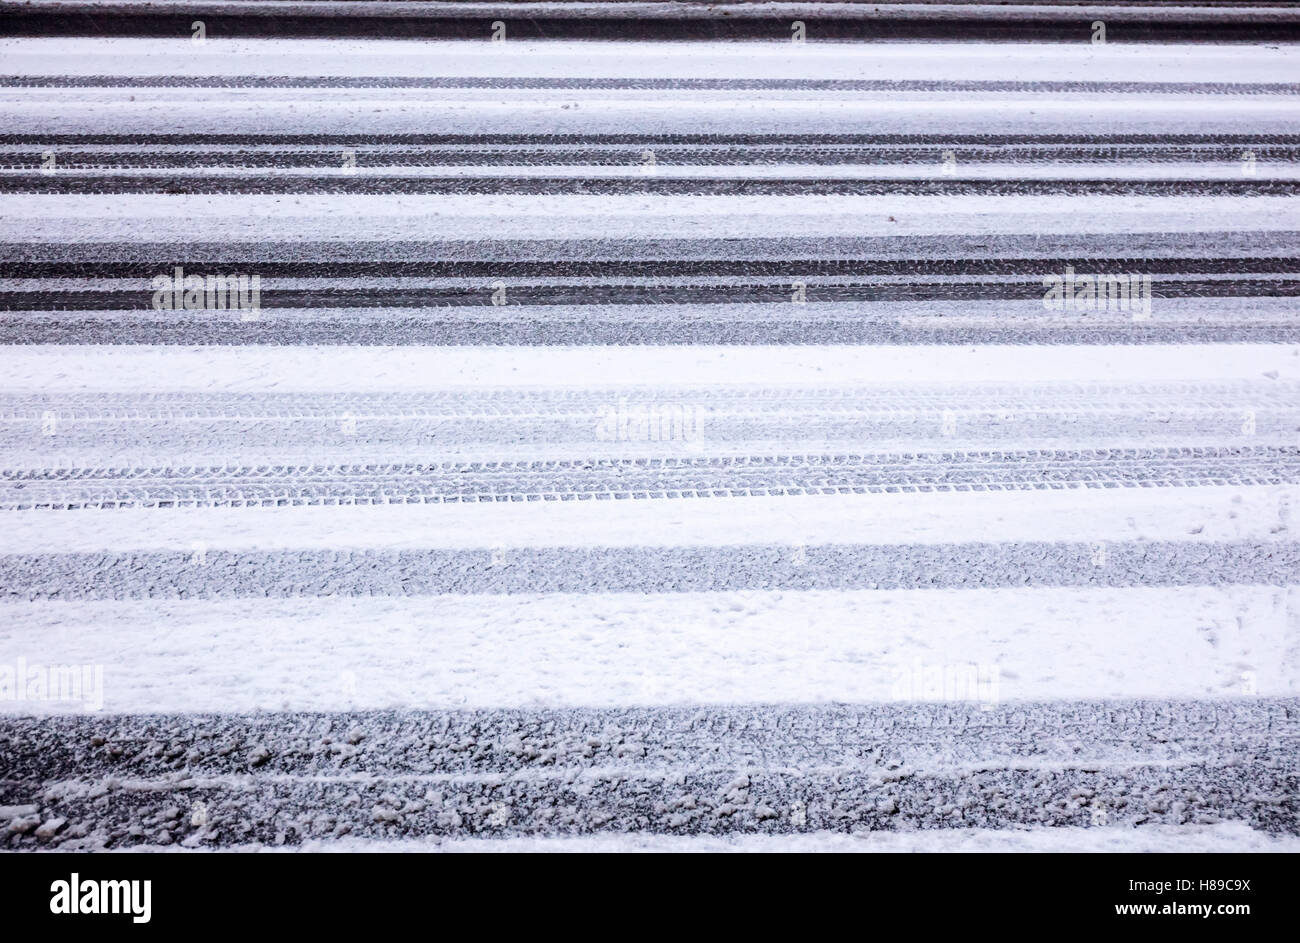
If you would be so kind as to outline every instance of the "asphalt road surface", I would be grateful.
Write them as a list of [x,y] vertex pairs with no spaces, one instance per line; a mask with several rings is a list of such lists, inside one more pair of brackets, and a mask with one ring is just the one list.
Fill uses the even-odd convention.
[[1044,847],[1284,848],[1300,843],[1300,544],[1290,526],[1300,494],[1300,151],[1295,8],[1166,3],[1074,4],[431,4],[0,2],[0,750],[0,848],[402,847],[578,838],[618,848],[670,836],[711,849],[762,836],[808,848],[880,832],[914,843],[1025,834]]

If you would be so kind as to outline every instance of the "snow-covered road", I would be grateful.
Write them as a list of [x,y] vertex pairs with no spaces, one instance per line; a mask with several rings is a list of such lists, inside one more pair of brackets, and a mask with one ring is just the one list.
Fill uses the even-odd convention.
[[[0,197],[0,847],[458,847],[471,838],[513,849],[580,836],[593,847],[844,847],[852,834],[947,829],[951,847],[1295,849],[1300,831],[1300,544],[1292,528],[1300,497],[1300,145],[1294,11],[1145,6],[1006,11],[984,6],[816,4],[844,38],[940,39],[922,44],[758,40],[811,5],[758,4],[710,40],[704,8],[655,4],[537,5],[528,26],[560,39],[488,43],[503,5],[283,4],[213,4],[204,43],[191,42],[188,4],[107,1],[1,9]],[[690,42],[576,41],[611,29]],[[482,39],[411,41],[448,21]],[[1134,42],[1091,43],[1090,20],[1114,17],[1112,35]]]

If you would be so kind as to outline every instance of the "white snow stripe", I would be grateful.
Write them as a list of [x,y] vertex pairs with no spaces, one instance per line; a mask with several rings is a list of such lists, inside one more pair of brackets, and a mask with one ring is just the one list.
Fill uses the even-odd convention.
[[927,544],[962,542],[1162,540],[1213,541],[1289,539],[1288,523],[1293,509],[1300,511],[1300,486],[1226,487],[1213,486],[1195,489],[826,495],[704,500],[693,502],[655,501],[450,504],[441,506],[330,506],[326,507],[125,509],[52,514],[44,510],[6,513],[0,553],[19,554],[144,550],[251,550],[578,547],[690,547],[785,543],[792,548],[830,543]]
[[639,386],[683,387],[712,384],[799,385],[1012,382],[1158,382],[1164,380],[1300,380],[1300,346],[1283,344],[1206,344],[1202,345],[1118,346],[873,346],[465,347],[299,347],[41,346],[0,348],[0,390],[7,392],[129,392],[143,389],[177,392],[383,392],[534,387],[580,388]]
[[[1269,588],[1181,588],[1171,589],[1077,589],[699,593],[662,596],[620,594],[478,597],[0,603],[0,664],[103,665],[104,709],[114,712],[415,707],[444,708],[897,701],[920,698],[933,671],[964,679],[973,667],[997,685],[950,691],[957,698],[1000,700],[1135,697],[1216,697],[1294,695],[1300,686],[1297,638],[1300,590]],[[84,709],[84,704],[54,701],[0,701],[0,712],[28,714]]]
[[187,38],[33,38],[0,40],[0,75],[115,75],[476,76],[627,78],[776,78],[1064,81],[1132,81],[1260,83],[1298,74],[1300,48],[1291,45],[1234,47],[1196,44],[925,43],[808,43],[676,43],[584,41],[510,42],[487,50],[481,42],[388,40],[380,57],[373,42],[307,39],[228,40],[212,35],[204,45],[195,45]]
[[334,195],[0,194],[0,242],[328,241],[453,239],[664,238],[667,233],[691,239],[799,236],[835,237],[976,234],[1070,233],[1117,234],[1220,232],[1228,225],[1236,232],[1294,230],[1297,201],[1288,197],[1139,196],[1127,195],[800,196],[528,195],[498,196],[408,195]]

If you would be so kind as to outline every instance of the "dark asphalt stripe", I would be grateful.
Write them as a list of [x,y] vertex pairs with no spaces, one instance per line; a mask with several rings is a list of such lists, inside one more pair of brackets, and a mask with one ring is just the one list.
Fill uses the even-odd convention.
[[804,21],[809,41],[1046,42],[1090,44],[1093,23],[1100,15],[1106,24],[1106,43],[1289,43],[1300,41],[1300,20],[1287,9],[1278,16],[1244,18],[1171,11],[1135,12],[1113,7],[1100,14],[1090,11],[1043,11],[1027,16],[1004,10],[997,18],[953,12],[943,15],[894,11],[881,14],[864,4],[861,11],[838,10],[831,18],[810,4],[805,12],[702,9],[703,15],[682,17],[666,5],[667,16],[623,14],[557,15],[555,9],[524,13],[504,6],[499,13],[484,15],[337,15],[305,12],[257,14],[224,9],[219,12],[197,6],[185,12],[171,13],[124,5],[32,7],[24,3],[0,3],[0,37],[125,37],[190,39],[195,18],[203,19],[209,39],[276,38],[395,39],[490,40],[494,22],[504,21],[509,41],[549,40],[682,41],[791,41],[793,20]]
[[790,546],[535,548],[509,549],[495,566],[493,550],[295,550],[260,552],[206,551],[200,562],[188,551],[81,553],[0,556],[0,595],[14,601],[198,598],[404,597],[464,594],[732,592],[746,590],[828,591],[1055,587],[1222,586],[1227,585],[1287,586],[1300,582],[1300,543],[1268,541],[1200,542],[1154,541],[1106,542],[1102,559],[1096,542],[1039,542],[912,545],[832,544],[804,548],[798,563]]
[[124,194],[147,193],[189,195],[249,194],[373,194],[520,195],[657,195],[734,196],[863,195],[867,196],[952,195],[1019,196],[1034,195],[1125,196],[1293,196],[1300,193],[1300,180],[1221,179],[1215,180],[1187,179],[1127,180],[1105,179],[961,179],[919,180],[807,178],[675,178],[638,175],[622,178],[598,177],[385,177],[334,175],[328,177],[228,176],[142,176],[60,172],[49,174],[0,174],[0,193],[61,194]]
[[[1214,10],[1242,6],[1240,0],[1032,0],[1032,5],[1039,8],[1103,7],[1148,8],[1173,7],[1198,10],[1210,15]],[[458,3],[462,0],[224,0],[225,3],[265,8],[269,4],[280,4],[287,7],[294,4],[369,3],[378,6],[387,3],[422,3],[427,6]],[[973,9],[999,9],[1002,0],[895,0],[890,0],[891,5],[912,6],[923,11],[928,6],[944,7],[958,4]],[[529,3],[546,3],[550,0],[495,0],[463,0],[483,9],[509,11],[524,8]],[[671,4],[671,9],[680,10],[685,6],[685,0],[680,4],[675,0],[584,0],[589,3],[612,5],[629,2],[646,6]],[[1252,8],[1277,9],[1295,6],[1300,0],[1259,0],[1250,4]],[[204,0],[152,0],[155,6],[186,8],[202,4]],[[710,9],[752,2],[752,0],[721,0],[715,4],[710,4]],[[782,0],[782,2],[818,4],[829,0]],[[690,0],[697,5],[706,0]]]
[[[519,261],[474,260],[346,261],[285,260],[259,261],[251,271],[263,278],[485,278],[574,278],[738,276],[805,278],[847,276],[1003,275],[1035,278],[1063,273],[1067,266],[1079,272],[1163,274],[1217,274],[1300,273],[1300,256],[1228,257],[1110,258],[1094,257],[854,259],[724,259],[630,260],[626,259]],[[67,262],[5,261],[0,257],[0,278],[152,278],[161,274],[170,277],[176,265],[191,273],[203,273],[204,260],[174,253],[168,260],[129,263],[106,261]],[[0,308],[12,307],[9,290],[0,286]]]
[[525,322],[409,320],[394,324],[368,324],[350,320],[315,320],[309,323],[280,321],[203,323],[154,322],[126,325],[94,321],[0,322],[0,345],[337,346],[545,346],[814,345],[1013,345],[1029,347],[1044,345],[1300,344],[1300,323],[1235,325],[1225,324],[1090,324],[1036,326],[1030,321],[1013,326],[941,324],[922,326],[876,322],[740,320],[717,324],[685,323],[633,323],[592,318]]
[[[966,702],[859,705],[697,705],[601,709],[430,710],[4,717],[0,731],[10,775],[0,783],[0,803],[37,806],[39,820],[65,819],[69,825],[49,842],[77,848],[76,835],[92,834],[92,846],[286,844],[348,836],[364,839],[600,834],[777,834],[991,827],[1095,826],[1182,825],[1196,821],[1237,821],[1268,832],[1300,832],[1296,785],[1300,710],[1295,699],[1131,700],[983,703],[978,674]],[[14,835],[10,846],[35,840]]]
[[501,263],[637,260],[678,263],[684,260],[782,262],[787,259],[845,260],[984,259],[1003,257],[1026,259],[1074,259],[1095,269],[1101,263],[1120,265],[1124,271],[1146,271],[1161,258],[1254,258],[1265,245],[1271,259],[1300,257],[1300,231],[1211,231],[1186,232],[989,234],[960,232],[898,236],[611,239],[492,239],[420,241],[164,242],[98,242],[70,243],[0,242],[0,265],[41,264],[139,266],[151,276],[181,263],[220,265],[245,262],[250,272],[260,272],[260,262],[334,262],[343,266],[365,262],[477,262],[487,260]]
[[420,89],[583,90],[783,91],[1095,94],[1262,95],[1300,95],[1300,83],[1217,83],[1112,81],[815,79],[793,78],[742,79],[729,78],[553,77],[334,76],[286,76],[221,75],[205,76],[160,75],[97,75],[0,75],[0,88],[69,88],[328,89]]
[[[1150,8],[1173,7],[1198,10],[1208,15],[1219,9],[1241,6],[1240,0],[1032,0],[1032,5],[1041,9],[1056,8],[1086,7],[1094,9],[1099,7]],[[422,4],[428,6],[460,4],[462,0],[222,0],[227,4],[260,7],[277,4],[287,8],[296,4],[369,3],[378,6],[397,2]],[[890,0],[891,5],[912,6],[923,12],[927,6],[945,7],[957,4],[972,9],[999,9],[1002,0]],[[530,3],[545,3],[551,0],[495,0],[463,0],[467,4],[472,4],[481,10],[518,11]],[[671,10],[684,10],[686,0],[680,3],[675,0],[583,0],[588,3],[613,5],[619,3],[635,3],[639,6],[668,5]],[[1278,9],[1295,6],[1300,0],[1259,0],[1250,4],[1251,8]],[[191,8],[203,4],[203,0],[151,0],[155,7]],[[709,5],[710,9],[752,2],[752,0],[722,0]],[[782,2],[818,4],[829,0],[782,0]],[[690,0],[697,6],[706,0]]]
[[[1076,826],[1185,827],[1190,823],[1233,822],[1267,833],[1295,834],[1300,828],[1294,741],[1274,735],[1229,741],[1180,739],[1189,750],[1171,761],[1100,763],[1044,751],[1030,725],[1020,748],[1028,760],[974,763],[967,770],[946,769],[934,760],[901,770],[870,762],[835,768],[813,762],[781,768],[754,765],[760,757],[719,769],[715,763],[642,773],[617,764],[591,770],[573,766],[536,776],[369,778],[348,771],[339,777],[169,777],[141,782],[109,777],[78,789],[63,783],[0,783],[0,800],[15,806],[32,800],[44,819],[58,818],[67,827],[47,842],[7,832],[11,848],[113,849],[182,844],[188,848],[299,845],[306,841],[371,840],[605,836],[717,836],[887,832],[961,828],[1021,830]],[[269,748],[261,744],[244,757],[246,769],[260,763]],[[347,732],[339,731],[334,749],[350,754]],[[619,755],[653,748],[632,742]],[[168,753],[169,741],[147,746]]]
[[[1034,829],[1095,826],[1094,810],[1113,826],[1185,826],[1190,822],[1235,822],[1270,834],[1300,831],[1292,741],[1246,741],[1253,758],[1224,763],[1192,751],[1175,761],[1157,764],[1058,762],[1043,769],[1025,768],[1032,760],[952,772],[921,763],[918,770],[831,768],[815,764],[778,769],[749,763],[720,770],[710,766],[636,775],[617,765],[567,780],[553,773],[542,778],[441,779],[294,778],[279,780],[236,777],[177,781],[171,778],[140,784],[106,780],[100,791],[8,787],[0,798],[38,796],[45,815],[71,823],[56,845],[74,834],[92,834],[92,848],[172,845],[216,849],[230,845],[298,845],[307,840],[469,838],[683,835],[785,835],[811,832],[862,833],[960,828]],[[1231,756],[1244,745],[1241,741],[1216,746],[1217,754]],[[192,809],[202,807],[204,825],[194,826]],[[1024,749],[1032,755],[1036,743],[1026,738]]]
[[[866,704],[687,705],[613,708],[506,708],[491,710],[258,711],[245,713],[59,714],[36,717],[0,715],[0,740],[9,763],[9,782],[43,782],[91,777],[168,778],[182,772],[195,776],[371,776],[565,774],[568,769],[621,767],[626,773],[676,767],[753,766],[760,756],[772,767],[825,766],[887,769],[905,763],[933,767],[940,756],[961,767],[1035,756],[1069,766],[1079,763],[1187,761],[1218,752],[1262,754],[1282,745],[1290,762],[1300,756],[1300,698],[1249,697],[1196,700],[1116,699],[1105,700],[897,702]],[[259,746],[269,754],[254,766],[248,759]]]
[[[291,309],[488,307],[503,316],[510,306],[564,306],[670,304],[790,304],[792,317],[801,317],[800,306],[792,303],[792,282],[770,284],[661,285],[657,284],[512,285],[507,288],[506,305],[493,305],[494,286],[489,283],[467,287],[436,285],[414,288],[261,289],[261,309]],[[1040,276],[1018,281],[910,282],[806,285],[807,302],[841,302],[967,300],[1042,300],[1046,292]],[[0,311],[139,311],[141,317],[166,325],[166,317],[183,318],[196,315],[191,311],[158,311],[153,308],[153,290],[133,291],[0,291]],[[1300,279],[1224,277],[1177,280],[1152,279],[1152,303],[1165,298],[1300,297]],[[254,313],[231,310],[230,317]],[[70,324],[76,321],[61,319],[54,324]],[[808,273],[791,272],[792,279]],[[6,324],[21,329],[15,321]]]
[[353,148],[392,145],[419,146],[480,146],[503,145],[564,146],[626,145],[691,146],[917,146],[932,145],[949,147],[1068,146],[1091,147],[1105,145],[1168,147],[1223,145],[1295,147],[1300,144],[1300,135],[1235,133],[1105,134],[901,134],[897,133],[821,134],[727,134],[693,133],[652,134],[642,133],[588,134],[566,133],[432,134],[208,133],[62,133],[36,134],[0,133],[0,145],[68,146],[121,145],[145,147],[195,145],[241,146],[286,145],[326,145]]

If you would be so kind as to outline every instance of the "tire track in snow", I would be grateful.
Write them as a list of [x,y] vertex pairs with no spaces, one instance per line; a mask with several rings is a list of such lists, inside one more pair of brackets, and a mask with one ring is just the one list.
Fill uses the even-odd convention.
[[1141,449],[926,451],[856,455],[780,455],[425,463],[157,467],[0,469],[0,510],[205,506],[282,506],[300,504],[359,504],[601,500],[702,499],[753,495],[903,493],[916,491],[1035,490],[1177,487],[1204,485],[1274,485],[1300,482],[1300,446],[1244,446]]

